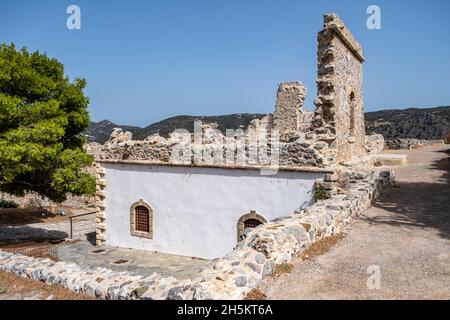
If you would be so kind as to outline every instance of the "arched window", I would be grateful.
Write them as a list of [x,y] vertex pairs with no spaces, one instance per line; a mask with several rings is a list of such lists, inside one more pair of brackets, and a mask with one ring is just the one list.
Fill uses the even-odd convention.
[[354,136],[355,134],[355,116],[356,102],[355,93],[352,91],[349,96],[349,117],[350,115],[349,124],[349,134],[350,136]]
[[132,205],[130,211],[130,215],[131,235],[134,236],[147,238],[152,239],[153,237],[153,211],[150,205],[146,203],[143,199],[141,199]]
[[242,240],[244,232],[245,229],[250,228],[254,228],[262,224],[267,223],[267,220],[262,216],[256,213],[256,211],[250,211],[250,213],[244,215],[239,219],[237,227],[238,233],[238,241]]
[[254,228],[259,225],[263,223],[262,222],[256,219],[248,219],[244,221],[244,230],[248,228]]

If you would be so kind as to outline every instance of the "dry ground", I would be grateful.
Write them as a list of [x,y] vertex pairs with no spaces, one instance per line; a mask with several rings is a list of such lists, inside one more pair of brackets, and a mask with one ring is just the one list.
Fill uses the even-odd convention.
[[[305,261],[300,258],[294,260],[292,273],[276,278],[266,278],[258,290],[269,299],[450,299],[450,146],[398,152],[408,154],[408,166],[395,169],[397,180],[396,187],[389,190],[386,195],[377,201],[374,206],[353,222],[346,231],[347,236],[334,244],[329,251]],[[381,272],[380,289],[368,289],[367,283],[369,275],[367,271],[368,266],[379,266]]]
[[[0,300],[45,299],[71,300],[92,299],[92,298],[74,293],[61,287],[48,285],[42,282],[32,280],[19,277],[12,274],[0,271]],[[64,208],[66,215],[61,217],[54,208],[45,208],[49,214],[42,216],[42,209],[32,208],[26,208],[8,209],[0,208],[0,226],[12,226],[19,227],[23,225],[28,225],[55,224],[62,223],[68,225],[70,216],[88,211],[83,209]],[[49,258],[56,261],[58,260],[56,256],[50,254],[49,249],[54,247],[61,243],[63,239],[6,239],[0,240],[0,250],[20,253],[35,257]],[[77,221],[84,220],[81,216]]]
[[61,287],[48,285],[42,282],[36,281],[26,278],[21,278],[10,273],[2,272],[0,270],[0,300],[39,300],[43,299],[50,300],[89,300],[94,299],[83,295],[77,294]]
[[[64,221],[68,221],[69,217],[86,212],[89,212],[85,209],[77,209],[66,207],[63,208],[67,215],[62,216],[57,213],[57,208],[49,208],[37,209],[39,208],[0,208],[0,225],[21,225],[39,223],[52,223]],[[43,209],[47,211],[47,215],[42,216]]]

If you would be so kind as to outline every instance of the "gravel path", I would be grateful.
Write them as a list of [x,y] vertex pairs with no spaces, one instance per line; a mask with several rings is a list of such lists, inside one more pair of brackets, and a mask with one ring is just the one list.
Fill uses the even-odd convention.
[[[270,299],[450,299],[450,147],[434,147],[415,150],[394,152],[407,154],[409,162],[406,167],[394,168],[398,184],[361,217],[355,220],[346,231],[347,236],[326,253],[309,261],[294,260],[292,272],[277,279],[267,278],[259,288]],[[376,276],[380,270],[379,283]]]

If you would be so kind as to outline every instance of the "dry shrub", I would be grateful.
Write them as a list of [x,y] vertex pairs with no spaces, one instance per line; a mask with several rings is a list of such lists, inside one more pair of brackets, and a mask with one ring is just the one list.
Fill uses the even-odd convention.
[[341,233],[326,237],[319,240],[314,243],[306,250],[299,255],[299,257],[303,260],[308,260],[325,253],[332,247],[345,237],[345,234]]
[[244,299],[245,300],[263,300],[267,299],[267,296],[259,290],[257,289],[252,289],[246,296]]

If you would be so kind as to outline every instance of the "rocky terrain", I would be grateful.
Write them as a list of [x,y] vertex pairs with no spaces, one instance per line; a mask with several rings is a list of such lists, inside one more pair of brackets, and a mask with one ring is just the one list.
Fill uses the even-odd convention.
[[441,107],[422,109],[413,108],[401,110],[396,109],[371,112],[365,114],[366,130],[367,134],[373,134],[375,133],[382,134],[386,140],[393,139],[404,139],[408,138],[424,140],[445,139],[449,139],[450,127],[450,106]]

